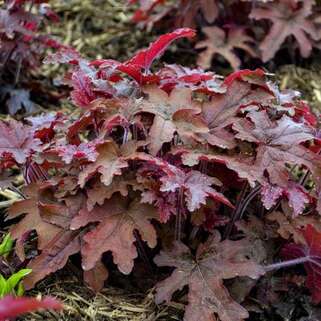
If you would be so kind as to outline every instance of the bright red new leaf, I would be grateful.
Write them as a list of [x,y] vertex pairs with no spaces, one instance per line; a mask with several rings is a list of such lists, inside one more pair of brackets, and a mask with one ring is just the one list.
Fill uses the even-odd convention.
[[154,60],[160,57],[171,43],[177,39],[185,37],[189,38],[195,36],[195,31],[189,28],[176,29],[176,30],[172,32],[161,36],[146,49],[140,51],[132,58],[125,63],[125,65],[133,66],[143,70],[148,71],[150,67]]
[[17,297],[8,296],[0,300],[0,321],[5,321],[9,318],[14,318],[26,313],[33,312],[40,309],[50,309],[59,310],[63,309],[63,305],[57,300],[51,297],[46,297],[40,300],[41,299],[22,297]]

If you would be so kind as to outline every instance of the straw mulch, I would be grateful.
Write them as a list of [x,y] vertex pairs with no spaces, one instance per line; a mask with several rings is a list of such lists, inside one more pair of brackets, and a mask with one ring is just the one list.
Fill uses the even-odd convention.
[[174,321],[182,320],[183,306],[179,304],[174,304],[167,306],[159,306],[155,305],[154,300],[153,289],[146,293],[135,292],[108,286],[99,293],[95,294],[76,277],[65,271],[56,274],[48,279],[42,282],[32,291],[28,295],[40,296],[51,295],[61,300],[65,307],[63,311],[58,313],[45,311],[29,314],[18,320],[21,321],[38,321],[42,320],[53,321],[134,321]]

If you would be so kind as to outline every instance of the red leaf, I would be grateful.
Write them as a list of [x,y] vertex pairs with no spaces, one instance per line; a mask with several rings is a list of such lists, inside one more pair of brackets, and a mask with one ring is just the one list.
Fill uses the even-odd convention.
[[101,261],[98,261],[95,266],[95,267],[90,270],[86,271],[84,271],[84,280],[95,292],[99,292],[103,288],[105,280],[107,279],[109,274],[108,271],[104,265]]
[[304,57],[308,57],[312,50],[312,40],[307,36],[311,36],[315,41],[321,36],[320,31],[313,22],[312,16],[312,5],[313,1],[309,0],[301,1],[302,7],[297,2],[294,6],[292,1],[278,1],[271,4],[267,4],[253,9],[250,15],[250,17],[258,20],[263,19],[271,20],[273,24],[268,34],[264,39],[260,46],[262,53],[263,62],[270,60],[280,48],[286,39],[288,37],[292,35],[297,40],[300,50],[301,55]]
[[24,280],[24,284],[26,289],[30,289],[34,287],[37,282],[41,280],[46,276],[64,267],[69,257],[70,256],[79,252],[81,247],[80,232],[78,231],[70,231],[61,231],[54,237],[51,240],[42,251],[41,254],[36,257],[28,264],[28,268],[32,269],[32,273],[27,276]]
[[105,118],[106,109],[104,108],[96,107],[98,108],[93,108],[84,113],[80,118],[75,121],[68,127],[67,132],[67,136],[69,140],[76,141],[80,144],[80,142],[77,138],[80,133],[89,127],[94,127],[95,129],[97,128],[99,123]]
[[58,123],[64,123],[61,121],[65,118],[64,117],[62,113],[48,112],[49,113],[39,115],[37,116],[31,116],[26,118],[27,121],[32,125],[32,129],[35,131],[40,131],[44,129],[46,129],[53,128]]
[[314,127],[316,127],[318,122],[318,118],[316,116],[311,110],[311,109],[308,104],[307,104],[303,101],[297,101],[294,107],[295,109],[295,114],[294,119],[301,122],[302,118],[310,125]]
[[60,49],[52,54],[47,56],[44,61],[45,64],[55,64],[60,63],[77,64],[81,60],[81,56],[80,55],[75,49],[68,47],[63,47]]
[[164,2],[164,0],[132,0],[128,3],[132,5],[138,1],[140,6],[138,10],[136,10],[132,19],[133,21],[137,23],[145,20],[148,19],[149,16],[151,12],[155,7]]
[[121,175],[122,169],[127,167],[128,165],[125,159],[122,159],[120,152],[116,144],[112,141],[106,141],[105,143],[100,145],[97,149],[98,156],[95,162],[89,164],[83,169],[79,175],[78,181],[80,186],[84,187],[85,183],[97,173],[101,173],[101,182],[107,186],[111,184],[114,176],[117,175]]
[[150,67],[154,60],[160,57],[171,43],[179,38],[186,37],[190,38],[195,36],[195,31],[189,28],[176,29],[176,30],[172,32],[161,36],[146,49],[139,52],[132,58],[125,63],[125,65],[132,65],[144,70],[148,71]]
[[161,178],[162,185],[160,190],[164,192],[174,192],[181,189],[184,193],[186,198],[187,207],[191,212],[201,207],[201,205],[206,203],[206,198],[211,197],[231,207],[234,207],[224,195],[218,192],[210,186],[214,184],[220,186],[220,181],[212,177],[203,174],[197,171],[191,171],[186,173],[174,166],[170,168],[173,172]]
[[317,230],[311,225],[308,225],[303,233],[306,243],[305,245],[301,245],[293,243],[286,245],[282,250],[282,256],[288,259],[304,258],[308,259],[304,266],[308,275],[306,281],[306,285],[310,290],[312,294],[312,299],[315,304],[321,303],[321,233]]
[[91,80],[89,76],[83,71],[81,70],[77,70],[79,71],[73,72],[71,81],[74,89],[73,90],[70,94],[75,104],[81,107],[87,107],[96,97],[91,87]]
[[306,204],[308,204],[310,200],[306,192],[304,192],[302,187],[293,183],[294,182],[289,182],[287,188],[282,188],[278,186],[273,186],[269,184],[264,184],[261,190],[262,200],[264,207],[269,210],[273,207],[281,196],[284,195],[288,198],[289,205],[293,210],[293,217],[300,215],[304,211]]
[[40,151],[40,145],[41,143],[39,139],[33,138],[33,131],[30,126],[25,126],[20,122],[13,120],[7,121],[9,122],[0,121],[0,157],[6,154],[11,155],[15,159],[18,164],[23,164],[30,155],[35,151]]
[[256,83],[256,82],[261,85],[263,85],[263,84],[265,73],[262,69],[248,70],[250,69],[245,69],[238,71],[234,72],[226,77],[224,81],[225,86],[230,86],[235,80],[246,81],[250,83]]
[[204,72],[201,68],[192,69],[178,65],[174,64],[170,65],[166,65],[157,74],[160,79],[160,88],[165,91],[169,94],[174,88],[186,87],[196,91],[202,92],[206,94],[212,94],[225,92],[226,90],[225,86],[221,86],[223,81],[212,72]]
[[229,279],[240,276],[247,276],[253,278],[257,278],[264,274],[264,269],[251,259],[250,250],[251,246],[249,241],[245,239],[237,241],[224,240],[220,242],[220,238],[217,233],[207,244],[201,244],[198,249],[195,258],[191,253],[188,247],[181,243],[176,242],[171,250],[166,252],[162,251],[154,260],[158,266],[171,266],[176,268],[169,277],[156,285],[156,303],[169,302],[175,291],[179,290],[188,285],[189,289],[188,296],[188,304],[185,310],[185,316],[184,320],[189,321],[201,320],[204,321],[211,321],[215,320],[213,314],[216,313],[222,321],[242,321],[248,317],[248,312],[241,306],[237,302],[233,300],[223,282],[224,279]]
[[[203,111],[202,114],[210,130],[209,133],[201,135],[208,141],[209,144],[223,148],[233,148],[237,145],[233,135],[224,128],[231,125],[235,121],[235,117],[239,111],[240,108],[259,101],[260,103],[267,102],[273,99],[273,95],[266,90],[264,79],[264,72],[258,68],[256,71],[244,70],[239,72],[235,72],[225,79],[224,84],[227,87],[226,92],[213,94],[210,101],[204,103],[202,107]],[[259,87],[255,89],[251,85],[259,84]]]
[[198,115],[200,112],[200,105],[192,99],[192,91],[187,88],[178,88],[171,91],[170,95],[154,86],[144,86],[144,93],[148,94],[148,98],[139,104],[139,111],[151,113],[155,115],[149,133],[151,142],[149,148],[152,155],[156,155],[162,147],[164,143],[170,142],[173,138],[175,132],[177,132],[182,138],[187,136],[194,137],[196,133],[207,133],[208,129],[202,118]]
[[[182,28],[176,30],[172,32],[161,36],[146,49],[140,51],[132,58],[124,63],[120,63],[116,61],[107,60],[100,66],[101,68],[105,67],[114,68],[128,75],[134,79],[140,84],[145,84],[158,83],[160,78],[157,75],[151,74],[148,72],[154,60],[160,57],[165,51],[170,44],[177,39],[184,37],[195,37],[195,31],[191,29],[187,28]],[[145,71],[144,73],[141,71]]]
[[50,309],[59,310],[63,309],[63,305],[57,300],[51,297],[46,297],[41,300],[34,298],[20,297],[16,297],[8,296],[0,300],[0,321],[4,321],[9,318],[13,318],[26,313],[35,311],[41,309]]
[[314,136],[312,128],[302,123],[295,123],[292,119],[285,115],[276,122],[271,120],[265,110],[260,112],[253,112],[248,115],[254,124],[245,119],[239,121],[234,123],[233,128],[239,133],[235,136],[242,140],[256,143],[258,146],[255,166],[259,174],[257,180],[264,180],[264,172],[268,171],[271,183],[284,188],[287,187],[289,178],[286,169],[286,164],[297,165],[304,165],[310,169],[314,177],[318,177],[318,170],[321,160],[320,156],[313,153],[301,145],[302,142],[313,140]]
[[91,162],[97,161],[96,160],[98,156],[97,147],[97,142],[89,142],[87,143],[82,143],[79,145],[67,145],[59,146],[53,149],[53,151],[57,151],[59,156],[63,158],[62,159],[66,164],[70,164],[73,160],[81,160],[85,159]]
[[142,84],[149,84],[158,83],[160,78],[156,75],[152,74],[146,74],[142,73],[141,68],[141,67],[136,65],[124,63],[125,64],[119,64],[116,69],[126,74],[134,79],[137,83]]
[[254,43],[254,39],[246,34],[242,28],[231,28],[226,35],[225,31],[218,27],[214,26],[212,27],[203,27],[202,31],[206,34],[207,38],[206,40],[201,41],[196,44],[196,48],[202,49],[203,48],[207,48],[199,54],[197,62],[202,68],[207,69],[211,67],[211,63],[213,58],[216,54],[220,55],[226,59],[234,70],[240,69],[241,61],[238,57],[234,52],[235,48],[244,50],[247,53],[253,57],[257,57],[254,49],[249,45]]
[[262,202],[264,206],[267,210],[269,210],[277,203],[278,199],[282,196],[283,192],[283,189],[277,186],[275,186],[268,184],[263,184],[263,186],[261,190],[262,200]]
[[104,252],[111,251],[114,262],[122,273],[129,274],[132,270],[134,263],[134,259],[138,256],[137,251],[134,245],[135,239],[134,231],[137,230],[144,242],[145,240],[150,248],[154,248],[157,243],[156,231],[149,220],[157,218],[157,213],[155,207],[145,204],[141,204],[137,200],[128,204],[128,200],[118,197],[114,197],[109,200],[105,201],[104,205],[100,207],[96,206],[90,213],[85,208],[73,219],[72,228],[77,228],[85,225],[91,222],[101,222],[83,237],[84,243],[81,250],[83,261],[82,263],[84,270],[91,270],[99,260]]

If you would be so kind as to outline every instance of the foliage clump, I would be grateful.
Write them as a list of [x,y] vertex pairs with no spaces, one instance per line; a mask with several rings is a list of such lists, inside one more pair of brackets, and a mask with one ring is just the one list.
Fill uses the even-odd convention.
[[[259,293],[260,285],[249,281],[243,298],[234,298],[227,280],[243,287],[242,276],[255,280],[272,270],[304,263],[308,276],[306,285],[312,293],[314,302],[318,303],[320,299],[311,281],[311,275],[319,282],[320,246],[313,241],[320,238],[319,219],[321,212],[320,137],[316,117],[294,91],[280,91],[261,69],[236,71],[223,79],[214,73],[173,64],[164,66],[153,72],[150,68],[155,59],[160,57],[171,43],[177,39],[195,37],[195,30],[183,28],[161,36],[146,49],[124,62],[107,59],[85,60],[77,51],[64,47],[46,59],[46,63],[65,63],[72,68],[64,79],[72,89],[70,96],[74,104],[84,111],[77,119],[58,113],[27,118],[24,124],[13,121],[1,122],[0,152],[2,174],[17,166],[22,167],[26,185],[23,191],[24,198],[11,206],[7,214],[10,219],[22,218],[11,229],[19,257],[33,271],[25,280],[26,288],[32,288],[41,279],[65,266],[70,256],[80,253],[84,279],[94,290],[100,290],[112,269],[112,262],[123,275],[132,273],[140,256],[151,264],[175,268],[170,277],[156,284],[156,302],[170,301],[175,292],[188,286],[188,301],[185,312],[185,320],[213,320],[213,314],[223,321],[245,320],[250,312],[240,304],[251,294]],[[36,254],[27,259],[24,245],[30,239],[32,230],[37,236]],[[297,245],[285,245],[283,253],[289,260],[273,264],[275,252],[292,238]],[[291,222],[286,226],[278,225],[282,220]],[[274,251],[270,251],[271,244],[275,245]],[[160,246],[162,251],[154,257]]]

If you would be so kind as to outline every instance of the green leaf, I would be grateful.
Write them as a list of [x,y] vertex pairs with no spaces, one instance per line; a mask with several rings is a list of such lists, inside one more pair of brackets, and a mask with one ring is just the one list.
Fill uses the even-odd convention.
[[8,295],[8,290],[7,283],[6,279],[1,275],[3,274],[0,274],[0,298],[3,298],[7,293]]
[[4,256],[8,254],[12,249],[13,247],[14,241],[11,237],[10,233],[6,234],[2,241],[0,245],[0,256]]
[[20,296],[19,297],[24,295],[25,290],[24,286],[22,282],[21,281],[18,285],[16,292],[16,296]]
[[7,285],[9,292],[14,292],[14,290],[15,288],[22,279],[24,277],[32,272],[32,270],[30,269],[23,269],[15,273],[11,276],[9,278],[7,281]]

